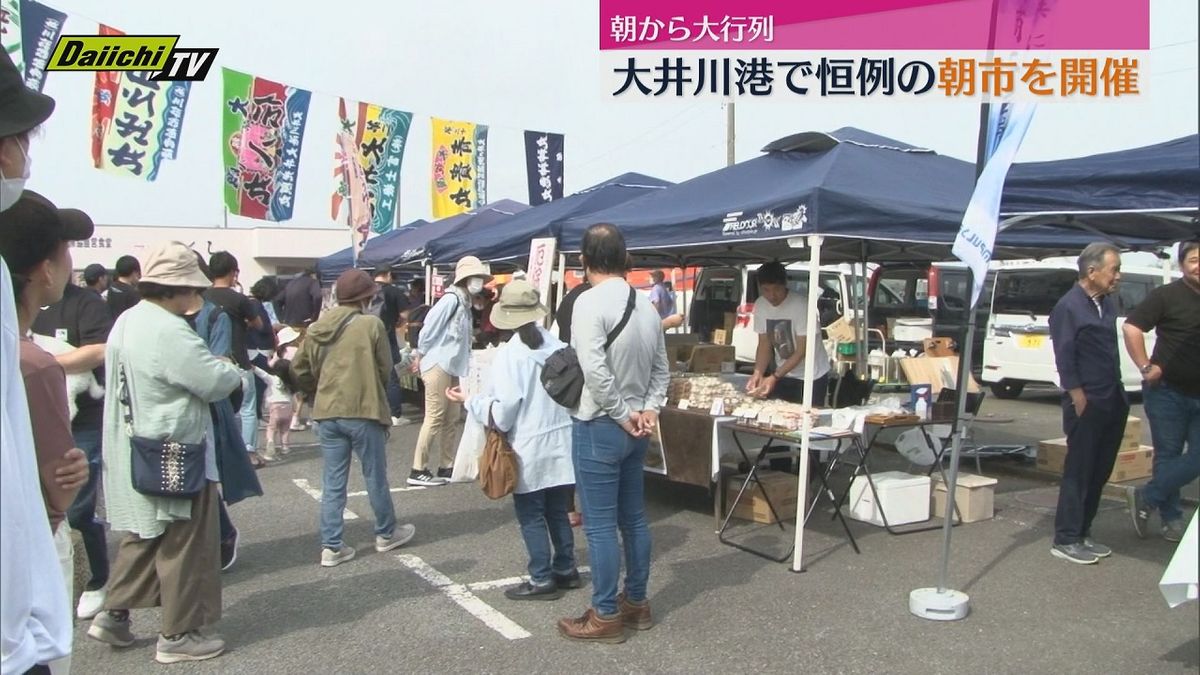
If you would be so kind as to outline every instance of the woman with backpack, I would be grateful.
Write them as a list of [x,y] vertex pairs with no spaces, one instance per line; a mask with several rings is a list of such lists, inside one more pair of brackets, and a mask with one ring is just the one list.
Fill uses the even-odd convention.
[[515,335],[497,349],[484,391],[467,400],[458,387],[445,391],[450,401],[465,402],[468,412],[482,424],[490,424],[505,433],[518,459],[517,484],[512,498],[529,557],[529,581],[506,590],[505,596],[513,600],[553,600],[562,596],[562,590],[581,587],[574,554],[574,539],[567,513],[571,510],[574,479],[571,454],[571,420],[566,410],[552,399],[541,383],[541,373],[547,357],[566,346],[540,324],[549,311],[541,303],[536,289],[526,280],[515,280],[506,286],[492,312],[492,322],[498,329],[516,331]]

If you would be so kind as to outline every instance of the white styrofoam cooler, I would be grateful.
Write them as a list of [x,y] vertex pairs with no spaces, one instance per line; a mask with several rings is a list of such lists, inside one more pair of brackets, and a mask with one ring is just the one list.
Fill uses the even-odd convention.
[[857,476],[852,483],[849,492],[849,515],[856,520],[880,526],[884,526],[880,505],[887,518],[888,525],[894,526],[927,521],[930,516],[931,479],[924,475],[914,475],[896,471],[871,474],[881,503],[877,505],[866,476]]

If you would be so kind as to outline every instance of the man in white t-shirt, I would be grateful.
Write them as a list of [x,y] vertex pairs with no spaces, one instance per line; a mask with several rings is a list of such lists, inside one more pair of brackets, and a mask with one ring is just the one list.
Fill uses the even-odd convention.
[[[760,398],[772,397],[791,402],[802,402],[802,385],[805,378],[806,337],[808,330],[806,300],[788,289],[786,270],[782,264],[774,262],[763,265],[756,273],[759,293],[753,309],[754,327],[759,336],[754,372],[747,387],[748,392]],[[825,405],[830,361],[818,329],[813,376],[813,404],[820,407]]]

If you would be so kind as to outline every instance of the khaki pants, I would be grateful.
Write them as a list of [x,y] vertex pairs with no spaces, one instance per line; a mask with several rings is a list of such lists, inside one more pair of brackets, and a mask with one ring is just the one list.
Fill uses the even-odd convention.
[[105,610],[122,610],[162,606],[160,632],[165,635],[176,635],[214,624],[221,616],[221,594],[217,484],[210,482],[204,490],[192,500],[191,520],[171,522],[162,535],[153,539],[143,539],[131,533],[121,542],[114,562],[105,605]]
[[[413,471],[420,471],[428,468],[432,473],[441,468],[449,469],[453,467],[456,453],[454,432],[460,419],[460,404],[450,401],[445,394],[446,389],[458,385],[458,380],[439,367],[435,367],[421,375],[425,388],[425,408],[423,424],[420,430],[414,456]],[[440,451],[440,457],[435,457],[436,466],[426,466],[431,450]]]

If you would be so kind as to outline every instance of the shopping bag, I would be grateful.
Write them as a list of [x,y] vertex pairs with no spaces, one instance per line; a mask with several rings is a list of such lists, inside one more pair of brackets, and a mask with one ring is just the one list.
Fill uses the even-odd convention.
[[485,495],[494,500],[511,494],[516,489],[518,468],[517,457],[503,432],[496,426],[489,408],[489,418],[485,433],[486,437],[483,452],[479,462],[479,480],[481,488]]
[[479,459],[482,453],[485,441],[485,432],[483,424],[468,415],[464,421],[464,427],[457,451],[451,478],[451,482],[466,482],[475,481],[478,476]]

